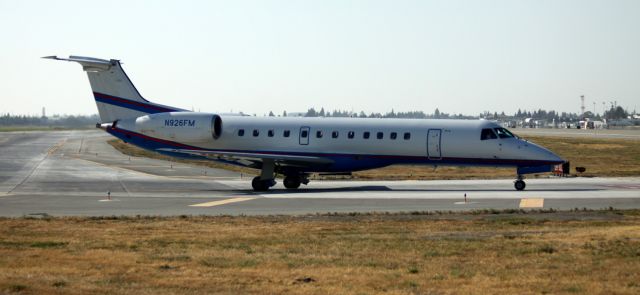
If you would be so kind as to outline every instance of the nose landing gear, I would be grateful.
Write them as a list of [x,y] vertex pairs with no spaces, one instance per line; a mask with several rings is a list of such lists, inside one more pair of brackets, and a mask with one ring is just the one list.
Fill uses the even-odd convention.
[[518,175],[517,179],[514,183],[514,186],[516,190],[521,191],[525,189],[526,185],[527,184],[523,181],[523,177],[522,175]]

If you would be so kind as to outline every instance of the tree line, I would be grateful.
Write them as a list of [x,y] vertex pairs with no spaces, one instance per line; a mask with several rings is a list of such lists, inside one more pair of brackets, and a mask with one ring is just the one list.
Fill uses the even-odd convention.
[[[595,115],[588,110],[583,116],[577,113],[557,112],[553,110],[548,111],[541,109],[530,111],[520,109],[512,115],[505,114],[505,112],[490,112],[486,111],[476,116],[465,115],[461,114],[451,114],[443,112],[436,108],[433,113],[428,114],[423,111],[416,111],[398,112],[394,110],[384,113],[377,112],[367,113],[363,111],[357,112],[342,110],[337,110],[327,111],[323,108],[317,110],[314,108],[309,108],[306,113],[300,114],[305,117],[346,117],[369,118],[400,118],[423,119],[472,119],[483,118],[493,120],[519,120],[530,118],[537,120],[543,120],[561,122],[576,122],[586,117],[597,120],[607,119],[608,120],[615,120],[624,119],[633,115],[620,106],[613,106],[602,115],[599,114]],[[31,115],[14,115],[6,113],[0,116],[0,126],[56,126],[79,127],[91,126],[101,121],[97,114],[89,115],[55,115],[51,117],[47,117]],[[269,112],[269,116],[276,116],[273,112]],[[287,116],[287,112],[283,111],[282,116]]]
[[51,117],[36,116],[30,115],[14,115],[7,113],[0,116],[0,126],[44,126],[77,127],[83,127],[92,126],[101,121],[100,120],[97,114],[91,115],[76,115],[78,116],[70,115],[55,115]]
[[[494,120],[520,120],[530,118],[537,120],[543,120],[561,122],[575,122],[587,118],[594,120],[601,120],[605,118],[609,120],[623,119],[629,117],[631,114],[619,106],[606,110],[603,115],[595,114],[589,111],[581,115],[577,113],[559,112],[552,110],[549,111],[541,109],[530,111],[520,109],[512,115],[505,114],[505,112],[490,112],[486,111],[476,116],[465,115],[461,114],[451,114],[443,112],[436,108],[433,113],[429,114],[422,111],[397,112],[392,109],[391,111],[384,113],[373,112],[368,114],[363,111],[357,112],[341,110],[337,110],[327,111],[322,107],[319,111],[314,108],[310,108],[301,116],[308,117],[347,117],[370,118],[401,118],[424,119],[428,118],[445,119],[473,119],[482,118]],[[276,116],[271,110],[268,116]],[[285,110],[281,116],[288,116]]]

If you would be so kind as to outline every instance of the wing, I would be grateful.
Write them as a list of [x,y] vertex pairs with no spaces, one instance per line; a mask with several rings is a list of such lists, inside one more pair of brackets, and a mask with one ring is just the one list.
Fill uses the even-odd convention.
[[266,159],[274,160],[277,163],[292,166],[298,166],[303,167],[315,165],[328,165],[333,163],[334,161],[330,159],[322,157],[293,155],[285,154],[263,153],[234,152],[201,150],[181,149],[176,149],[160,148],[158,151],[196,155],[219,160],[236,162],[240,161],[261,162]]

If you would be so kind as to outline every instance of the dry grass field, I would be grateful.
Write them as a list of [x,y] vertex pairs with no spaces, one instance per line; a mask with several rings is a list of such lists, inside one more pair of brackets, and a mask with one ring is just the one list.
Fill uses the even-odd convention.
[[[623,139],[576,138],[525,136],[528,140],[546,147],[571,162],[572,174],[576,174],[575,167],[584,167],[588,170],[580,176],[592,177],[597,176],[640,176],[640,145],[638,141]],[[353,173],[353,177],[366,180],[383,179],[474,179],[515,178],[515,168],[475,167],[450,167],[444,166],[435,168],[431,166],[396,165],[387,167]],[[108,142],[126,155],[141,156],[170,160],[171,158],[152,152],[147,151],[115,139]],[[213,161],[193,161],[177,160],[182,162],[243,172],[249,174],[257,174],[257,170],[212,162]]]
[[640,294],[640,211],[604,211],[556,213],[436,215],[342,215],[338,216],[258,217],[88,218],[0,219],[0,293],[5,294],[211,294],[501,294]]

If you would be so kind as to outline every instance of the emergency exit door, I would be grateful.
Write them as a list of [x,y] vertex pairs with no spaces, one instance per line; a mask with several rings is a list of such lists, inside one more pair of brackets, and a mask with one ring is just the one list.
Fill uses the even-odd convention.
[[427,155],[429,160],[442,160],[441,153],[441,129],[429,129],[427,137]]

